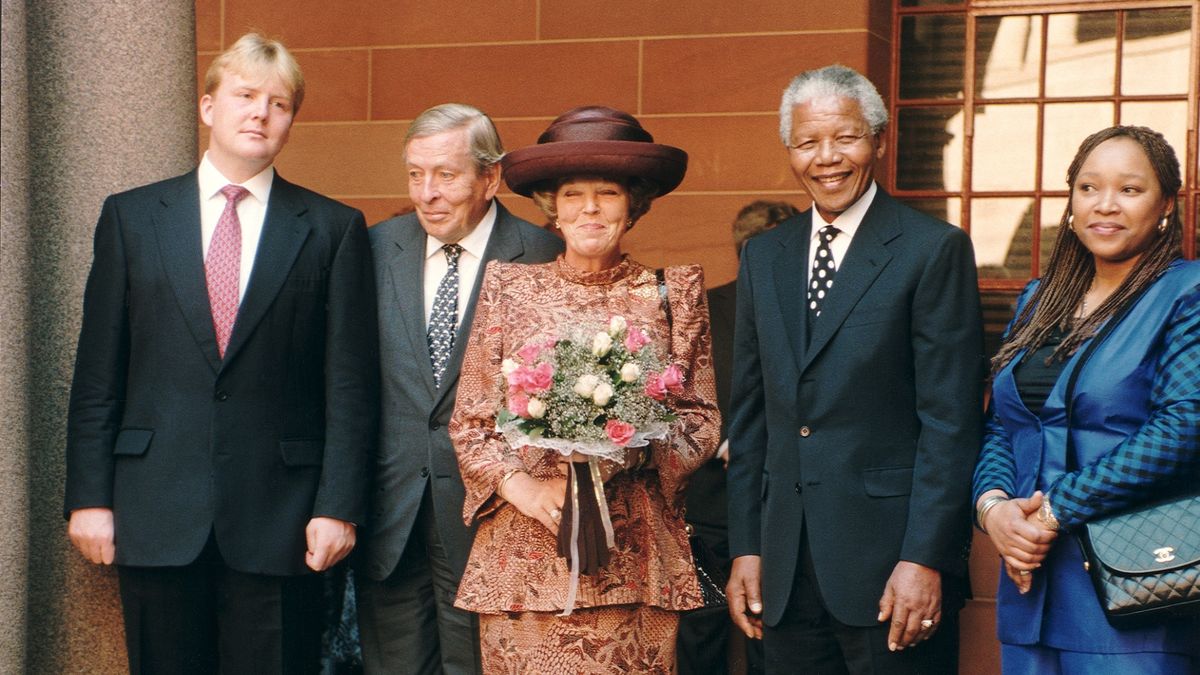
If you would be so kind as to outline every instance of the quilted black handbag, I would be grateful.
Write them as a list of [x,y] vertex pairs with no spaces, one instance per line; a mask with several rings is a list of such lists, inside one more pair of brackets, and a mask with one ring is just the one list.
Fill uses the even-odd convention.
[[1200,495],[1191,495],[1131,510],[1086,524],[1079,535],[1089,573],[1108,621],[1118,628],[1139,625],[1145,621],[1200,614]]

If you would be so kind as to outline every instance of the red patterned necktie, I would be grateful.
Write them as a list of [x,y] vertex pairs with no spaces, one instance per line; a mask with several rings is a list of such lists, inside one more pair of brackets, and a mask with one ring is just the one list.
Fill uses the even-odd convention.
[[250,193],[247,189],[236,185],[228,185],[219,190],[228,200],[217,223],[205,262],[206,280],[219,354],[223,358],[229,341],[239,306],[239,285],[241,261],[241,227],[236,208],[239,201]]

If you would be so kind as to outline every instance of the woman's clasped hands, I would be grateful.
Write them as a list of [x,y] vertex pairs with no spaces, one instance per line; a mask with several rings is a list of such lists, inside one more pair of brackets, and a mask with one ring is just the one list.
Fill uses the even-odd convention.
[[[1040,567],[1058,533],[1045,527],[1037,515],[1045,496],[1041,491],[1035,491],[1030,497],[1007,499],[988,510],[980,524],[1004,560],[1005,572],[1017,587],[1018,591],[1023,594],[1031,588],[1033,572]],[[980,496],[980,503],[994,495],[1003,495],[998,491],[991,491]]]

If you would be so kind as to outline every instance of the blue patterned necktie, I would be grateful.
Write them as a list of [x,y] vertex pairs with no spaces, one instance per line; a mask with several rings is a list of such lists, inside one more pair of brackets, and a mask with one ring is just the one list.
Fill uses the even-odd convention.
[[836,269],[836,264],[830,246],[831,241],[840,233],[839,229],[831,225],[827,225],[818,230],[819,242],[812,266],[807,294],[807,304],[809,312],[810,326],[821,313],[821,307],[826,296],[831,289]]
[[447,261],[447,270],[437,289],[427,330],[427,342],[432,365],[435,384],[440,387],[442,378],[454,346],[458,313],[458,297],[459,283],[458,260],[463,249],[458,243],[441,246]]

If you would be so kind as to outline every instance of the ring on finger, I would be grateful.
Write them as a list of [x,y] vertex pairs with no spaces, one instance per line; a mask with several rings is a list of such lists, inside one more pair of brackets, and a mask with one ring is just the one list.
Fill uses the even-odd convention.
[[1026,577],[1024,576],[1028,576],[1032,573],[1028,570],[1019,570],[1018,572],[1019,576]]
[[933,619],[928,618],[921,621],[920,625],[923,630],[927,630],[932,629],[935,624]]

